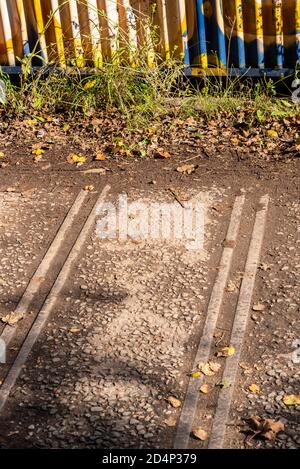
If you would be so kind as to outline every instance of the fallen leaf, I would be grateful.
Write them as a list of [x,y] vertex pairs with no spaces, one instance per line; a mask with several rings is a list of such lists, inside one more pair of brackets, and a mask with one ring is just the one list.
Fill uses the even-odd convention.
[[243,362],[239,362],[239,366],[244,370],[244,374],[251,374],[253,371],[251,367],[247,364]]
[[24,125],[32,126],[36,125],[38,121],[34,118],[32,119],[28,119],[23,121]]
[[213,362],[209,362],[204,364],[199,364],[199,368],[202,373],[207,376],[212,376],[219,371],[219,370],[221,366],[220,364]]
[[210,391],[210,387],[209,385],[205,383],[205,384],[202,385],[199,390],[204,394],[208,394]]
[[24,313],[20,313],[12,312],[0,318],[2,322],[12,326],[19,322],[24,317]]
[[171,154],[166,150],[162,148],[157,148],[156,152],[155,154],[156,158],[160,158],[164,159],[171,158]]
[[187,164],[177,167],[176,171],[183,174],[187,174],[189,175],[193,173],[196,170],[197,166],[192,164]]
[[296,151],[300,151],[300,137],[296,139],[295,145],[295,149]]
[[0,152],[0,158],[4,158],[5,157],[5,153],[1,151]]
[[164,422],[168,427],[175,427],[177,422],[176,416],[172,415],[170,416],[166,419],[165,418]]
[[104,161],[106,158],[106,156],[104,152],[100,150],[98,151],[97,152],[94,159],[98,161]]
[[175,408],[179,408],[181,405],[181,401],[178,399],[172,396],[170,396],[166,399],[167,401],[168,402],[169,402],[171,406]]
[[85,191],[90,191],[90,192],[94,191],[94,186],[92,185],[86,185],[84,188]]
[[256,384],[252,384],[248,386],[250,387],[249,388],[250,392],[255,393],[259,393],[260,391],[260,387]]
[[194,378],[199,377],[201,376],[201,372],[200,372],[196,371],[198,372],[194,372],[190,375]]
[[192,436],[202,441],[206,441],[208,439],[208,435],[206,431],[200,427],[198,427],[192,431]]
[[290,394],[292,395],[285,395],[282,400],[283,400],[284,404],[288,406],[293,405],[300,405],[300,395]]
[[21,195],[23,197],[28,198],[33,196],[36,190],[35,188],[30,188],[32,189],[28,189],[22,192]]
[[278,138],[278,134],[276,130],[270,129],[271,130],[267,130],[267,133],[270,137],[275,139]]
[[236,291],[237,288],[234,282],[233,281],[229,281],[227,285],[226,290],[228,292],[232,292]]
[[252,310],[255,311],[260,311],[260,312],[265,310],[265,305],[263,304],[259,304],[261,303],[253,305]]
[[209,365],[210,367],[213,372],[216,373],[220,370],[221,366],[220,364],[216,362],[211,362],[210,360]]
[[89,82],[85,83],[84,88],[86,90],[93,88],[97,82],[97,80],[93,80],[91,81],[87,81]]
[[211,370],[209,363],[204,363],[206,364],[201,364],[200,369],[203,374],[207,376],[213,376],[215,374],[214,371]]
[[75,165],[79,166],[83,165],[86,161],[86,157],[81,155],[74,154],[70,154],[67,158],[67,161],[71,164],[77,164]]
[[235,353],[235,347],[230,345],[231,346],[224,347],[219,351],[216,354],[217,357],[230,357],[234,355]]
[[39,156],[45,153],[45,151],[41,148],[37,148],[32,150],[32,154],[35,154],[33,155]]
[[276,421],[269,419],[265,419],[258,416],[252,416],[249,420],[250,430],[253,434],[253,437],[258,435],[268,440],[274,440],[279,432],[284,431],[284,424],[280,420]]

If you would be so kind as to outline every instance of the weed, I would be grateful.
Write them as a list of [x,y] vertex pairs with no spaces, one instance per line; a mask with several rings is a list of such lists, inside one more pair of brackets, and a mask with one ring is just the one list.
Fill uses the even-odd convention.
[[[22,70],[21,79],[19,85],[13,85],[8,76],[0,72],[0,79],[6,84],[6,102],[0,104],[8,112],[12,112],[18,115],[63,113],[70,117],[78,114],[89,115],[101,111],[118,113],[125,118],[129,127],[140,127],[168,115],[179,117],[209,117],[222,111],[232,115],[247,110],[246,118],[250,124],[254,122],[261,124],[269,117],[279,119],[298,111],[294,104],[289,107],[276,97],[276,82],[264,79],[254,83],[243,77],[230,77],[229,73],[224,77],[204,76],[197,82],[188,81],[184,76],[184,67],[178,57],[178,50],[168,51],[166,61],[159,52],[159,34],[152,18],[139,16],[139,25],[131,24],[130,28],[136,28],[135,34],[131,34],[130,29],[124,32],[119,26],[115,31],[114,39],[109,39],[110,45],[99,52],[96,44],[89,44],[92,56],[86,68],[76,68],[82,64],[82,51],[70,46],[65,47],[63,64],[50,49],[46,54],[50,61],[47,66],[44,62],[43,56],[37,43],[30,55],[19,59]],[[49,18],[42,34],[51,26],[55,11]],[[100,9],[96,14],[105,20],[109,29],[109,20]],[[33,73],[32,66],[34,62],[42,63],[39,71]],[[138,35],[143,38],[138,47],[134,39]],[[64,2],[60,2],[60,8],[64,8]],[[153,9],[152,16],[156,15]]]

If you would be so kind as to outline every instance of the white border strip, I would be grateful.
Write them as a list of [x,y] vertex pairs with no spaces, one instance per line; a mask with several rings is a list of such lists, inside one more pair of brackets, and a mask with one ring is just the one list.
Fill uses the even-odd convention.
[[231,405],[234,389],[234,384],[236,380],[239,362],[246,330],[253,292],[255,283],[255,279],[263,241],[269,201],[268,195],[264,195],[260,200],[261,208],[257,211],[246,263],[244,276],[242,282],[231,336],[230,345],[234,346],[236,350],[234,356],[227,359],[223,375],[223,380],[227,379],[232,385],[225,390],[220,390],[218,400],[208,447],[210,449],[220,449],[223,447],[226,430],[226,426]]
[[[197,368],[199,363],[208,361],[213,340],[213,336],[217,322],[230,269],[235,245],[239,231],[240,221],[245,200],[245,195],[237,196],[234,204],[227,234],[217,276],[213,287],[207,311],[207,315],[202,335],[194,362],[193,369]],[[190,379],[175,438],[174,448],[179,449],[186,449],[188,446],[199,395],[199,388],[202,382],[202,377]]]

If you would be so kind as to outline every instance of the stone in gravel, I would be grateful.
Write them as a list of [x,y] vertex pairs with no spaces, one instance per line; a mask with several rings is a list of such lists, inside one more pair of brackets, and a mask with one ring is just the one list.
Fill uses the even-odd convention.
[[258,304],[253,305],[252,310],[255,311],[261,312],[265,310],[265,305],[263,304],[258,303]]
[[97,406],[93,407],[89,410],[92,412],[101,412],[102,410],[102,408]]

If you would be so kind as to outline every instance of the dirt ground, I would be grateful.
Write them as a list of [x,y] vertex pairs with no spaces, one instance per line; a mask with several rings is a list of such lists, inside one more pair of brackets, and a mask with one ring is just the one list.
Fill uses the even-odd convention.
[[[69,124],[60,120],[1,122],[0,151],[4,152],[0,160],[0,314],[4,315],[13,310],[79,191],[84,188],[89,191],[89,196],[65,249],[61,251],[41,291],[23,320],[19,322],[17,333],[10,347],[8,364],[1,366],[1,383],[78,233],[81,223],[105,185],[111,186],[108,200],[113,201],[124,191],[133,201],[142,198],[149,201],[178,202],[199,194],[207,211],[204,250],[191,256],[181,244],[159,244],[153,240],[142,243],[127,242],[120,245],[116,240],[99,240],[94,233],[90,236],[47,325],[37,343],[0,417],[0,447],[69,448],[172,448],[180,412],[165,400],[171,395],[183,402],[196,348],[199,341],[235,197],[245,193],[246,200],[237,255],[230,272],[231,289],[226,292],[215,341],[216,349],[229,344],[233,310],[237,301],[253,219],[261,195],[269,194],[270,200],[267,224],[252,304],[263,304],[259,311],[251,310],[244,342],[237,381],[233,383],[234,393],[225,440],[225,448],[300,448],[299,405],[286,405],[281,401],[285,395],[299,395],[299,363],[292,359],[296,341],[300,339],[299,312],[300,289],[299,284],[300,251],[299,246],[299,153],[294,151],[294,139],[299,133],[299,121],[288,122],[276,137],[261,130],[247,135],[231,119],[198,124],[192,119],[178,123],[162,122],[157,139],[154,130],[150,129],[128,135],[120,123],[113,125],[103,117],[89,122]],[[197,422],[209,435],[218,395],[221,374],[207,379],[212,392],[200,396],[196,416]],[[259,435],[250,440],[247,419],[254,415],[282,422],[285,428],[270,440]],[[84,155],[86,161],[81,165],[71,164],[70,155]],[[207,441],[191,439],[190,448],[206,448]],[[185,164],[192,165],[191,175],[177,170]],[[258,392],[249,391],[250,384],[258,385]]]

